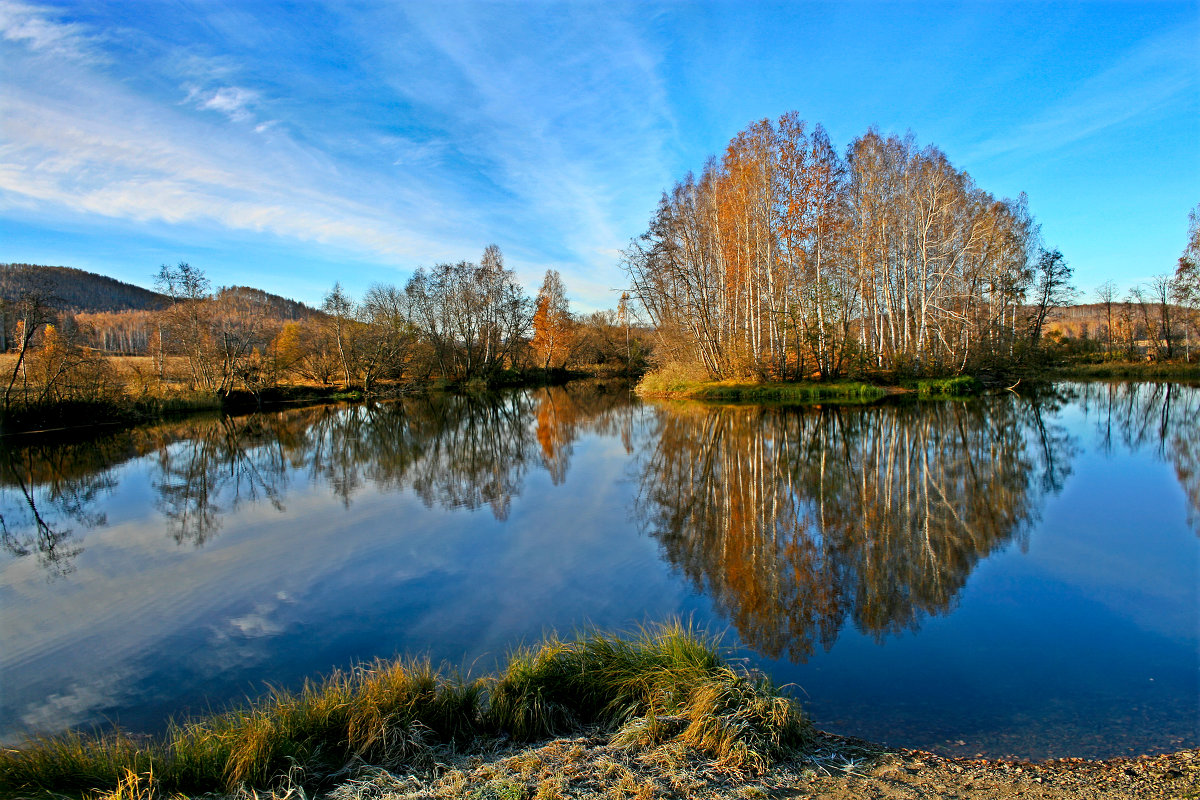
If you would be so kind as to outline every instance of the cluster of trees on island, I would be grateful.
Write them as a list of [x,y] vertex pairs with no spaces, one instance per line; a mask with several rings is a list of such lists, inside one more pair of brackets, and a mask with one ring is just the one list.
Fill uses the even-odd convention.
[[[720,159],[711,158],[699,176],[690,174],[662,196],[648,230],[626,250],[624,263],[635,292],[661,336],[666,353],[678,363],[702,366],[712,377],[808,378],[875,370],[947,375],[1017,361],[1039,346],[1056,309],[1072,301],[1071,270],[1060,251],[1044,248],[1025,197],[1000,200],[981,188],[934,146],[920,147],[914,139],[868,130],[840,154],[821,125],[811,126],[791,112],[773,122],[763,119],[735,136]],[[1193,310],[1188,320],[1159,320],[1168,342],[1194,324],[1200,297],[1196,263],[1196,226],[1194,213],[1190,246],[1175,276],[1164,277],[1166,297]]]
[[5,373],[4,406],[96,399],[114,391],[118,379],[107,355],[150,356],[150,365],[130,363],[141,386],[175,382],[203,392],[227,395],[238,389],[256,394],[281,383],[308,383],[373,392],[382,381],[397,383],[431,379],[490,382],[518,370],[558,370],[583,364],[627,372],[638,369],[647,351],[647,335],[631,317],[626,296],[615,310],[573,315],[558,271],[548,270],[536,297],[530,298],[504,263],[500,250],[492,244],[478,263],[462,262],[418,269],[404,287],[376,284],[357,301],[336,283],[316,310],[248,287],[212,288],[204,271],[185,263],[160,268],[156,282],[159,291],[148,310],[69,312],[34,280],[36,267],[26,269],[27,285],[3,306],[5,346],[16,355]]

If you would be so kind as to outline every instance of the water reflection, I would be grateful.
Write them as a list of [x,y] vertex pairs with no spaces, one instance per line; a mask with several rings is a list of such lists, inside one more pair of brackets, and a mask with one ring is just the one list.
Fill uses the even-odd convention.
[[[1198,390],[1185,387],[1089,384],[1034,398],[1009,394],[964,402],[802,409],[635,404],[624,390],[582,385],[491,397],[441,397],[159,425],[74,444],[0,444],[0,738],[116,719],[136,730],[151,730],[170,714],[242,698],[268,682],[285,687],[362,659],[425,652],[463,664],[489,663],[513,643],[589,623],[615,628],[679,613],[718,628],[730,623],[778,679],[810,690],[815,713],[847,733],[925,747],[970,740],[971,752],[1111,755],[1133,747],[1177,748],[1195,740],[1195,570],[1200,544],[1184,526],[1181,502],[1197,516]],[[1172,479],[1152,461],[1170,462],[1189,499],[1176,501]],[[898,701],[891,682],[908,687]]]
[[1075,385],[1074,390],[1078,395],[1085,414],[1094,419],[1102,449],[1109,454],[1118,446],[1128,451],[1149,450],[1162,460],[1172,464],[1177,478],[1187,497],[1189,526],[1200,536],[1200,388],[1170,383],[1092,383]]
[[4,449],[0,469],[0,544],[17,558],[34,554],[52,575],[68,575],[83,547],[75,541],[75,530],[105,525],[108,516],[95,508],[101,496],[115,485],[117,468],[130,459],[151,455],[156,465],[150,483],[168,534],[178,543],[201,547],[220,531],[223,518],[246,504],[266,504],[283,513],[290,481],[303,479],[326,486],[346,508],[366,485],[389,491],[412,490],[430,507],[478,509],[487,505],[497,520],[505,520],[531,464],[547,469],[555,485],[565,480],[573,442],[582,428],[600,431],[620,429],[629,450],[630,400],[625,387],[582,382],[568,386],[494,396],[435,395],[393,403],[318,407],[279,413],[211,419],[130,431],[84,443],[61,445],[46,443]]
[[0,544],[6,552],[18,557],[34,555],[50,577],[63,577],[74,571],[74,558],[83,550],[74,540],[74,525],[89,528],[104,524],[107,515],[93,508],[97,498],[114,486],[111,477],[104,473],[79,473],[70,468],[70,459],[64,459],[64,453],[56,448],[32,447],[17,451],[4,450],[0,471],[4,481],[18,496],[18,502],[4,505],[0,518]]
[[1062,428],[1046,420],[1063,401],[1054,395],[1029,401],[1011,395],[977,403],[941,403],[805,410],[745,407],[688,407],[664,413],[644,453],[637,510],[645,528],[661,542],[665,555],[720,606],[746,643],[765,656],[806,660],[818,643],[828,651],[846,620],[877,637],[917,627],[923,615],[945,613],[979,559],[1015,540],[1022,541],[1045,493],[1059,491],[1070,469],[1073,444]]

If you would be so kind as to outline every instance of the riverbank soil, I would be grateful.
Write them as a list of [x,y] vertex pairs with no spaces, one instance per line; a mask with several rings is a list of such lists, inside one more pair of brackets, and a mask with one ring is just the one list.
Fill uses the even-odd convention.
[[1037,763],[948,758],[921,751],[882,748],[852,739],[820,733],[804,757],[776,765],[761,773],[731,771],[694,754],[668,748],[629,750],[611,745],[610,738],[599,733],[523,747],[501,746],[487,751],[438,760],[434,770],[423,777],[398,775],[368,768],[330,794],[337,800],[407,800],[445,798],[548,800],[555,798],[700,798],[704,800],[749,800],[755,798],[793,798],[800,800],[980,800],[984,798],[1057,799],[1066,800],[1144,798],[1200,798],[1200,750],[1186,750],[1159,756],[1092,761],[1065,759]]

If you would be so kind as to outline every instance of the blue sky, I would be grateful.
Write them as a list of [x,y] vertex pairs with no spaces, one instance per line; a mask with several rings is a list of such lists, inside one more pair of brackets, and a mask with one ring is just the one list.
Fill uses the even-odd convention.
[[373,282],[403,283],[417,266],[477,258],[494,241],[531,291],[547,268],[559,269],[576,309],[612,307],[623,283],[618,251],[644,230],[660,194],[754,120],[791,110],[826,126],[839,149],[873,125],[935,144],[997,197],[1027,192],[1048,246],[1061,248],[1085,292],[1110,279],[1123,288],[1173,269],[1185,243],[1188,211],[1200,201],[1200,3],[1169,3],[739,3],[157,2],[0,2],[0,261],[76,266],[149,287],[159,264],[186,261],[205,270],[215,285],[248,284],[315,304],[337,279],[358,296]]

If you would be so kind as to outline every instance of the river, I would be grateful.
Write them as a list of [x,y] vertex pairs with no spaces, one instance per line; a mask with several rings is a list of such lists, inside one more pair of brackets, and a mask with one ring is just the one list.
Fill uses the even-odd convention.
[[391,403],[315,407],[260,415],[187,420],[78,440],[23,438],[0,442],[0,737],[11,743],[27,735],[115,724],[134,732],[157,732],[168,719],[211,710],[379,657],[420,654],[464,670],[487,673],[514,646],[589,626],[618,629],[680,617],[721,635],[731,655],[787,684],[820,728],[882,742],[957,755],[1102,758],[1200,745],[1200,389],[1179,384],[1077,383],[1023,396],[1011,392],[969,400],[797,408],[640,402],[619,386],[584,384],[479,397],[436,395]]

